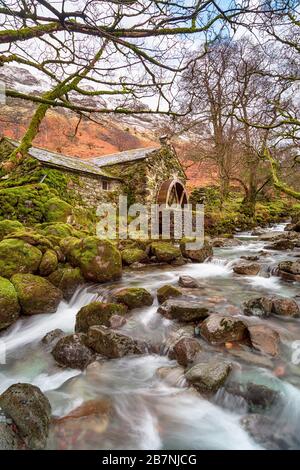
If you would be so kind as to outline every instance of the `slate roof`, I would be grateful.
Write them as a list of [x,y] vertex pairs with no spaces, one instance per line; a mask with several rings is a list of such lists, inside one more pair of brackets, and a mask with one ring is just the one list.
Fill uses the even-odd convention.
[[116,153],[107,155],[100,157],[96,157],[91,160],[95,164],[100,168],[106,166],[114,165],[120,163],[129,162],[137,160],[141,160],[147,158],[151,152],[156,151],[154,150],[159,150],[159,147],[152,147],[148,148],[142,148],[126,151]]
[[[74,157],[70,157],[54,152],[50,151],[37,147],[31,147],[28,152],[29,155],[43,163],[49,166],[57,168],[61,168],[77,172],[96,175],[97,176],[101,176],[108,179],[120,179],[110,175],[107,171],[101,170],[99,166],[95,164],[91,161],[85,161],[81,159]],[[19,146],[19,142],[8,138],[3,138],[15,146]]]

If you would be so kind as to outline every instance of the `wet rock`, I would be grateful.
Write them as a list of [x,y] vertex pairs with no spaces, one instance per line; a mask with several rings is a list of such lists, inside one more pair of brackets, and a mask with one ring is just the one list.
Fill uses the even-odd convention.
[[89,329],[87,341],[88,346],[98,353],[110,358],[119,358],[131,354],[143,354],[147,352],[147,348],[146,344],[138,341],[129,336],[102,326],[94,326]]
[[20,383],[10,386],[0,397],[0,408],[12,419],[16,426],[21,437],[30,449],[43,449],[46,445],[49,429],[51,414],[51,407],[47,398],[38,387],[28,384]]
[[55,424],[61,423],[66,421],[94,415],[100,416],[109,414],[111,410],[112,406],[111,400],[107,399],[96,399],[92,400],[88,400],[81,405],[72,410],[71,412],[66,415],[54,419]]
[[248,338],[249,336],[247,325],[242,321],[237,318],[229,316],[223,316],[215,314],[208,317],[200,326],[200,332],[201,336],[205,338],[209,342],[215,344],[220,344],[228,342],[242,341]]
[[245,384],[241,384],[236,382],[231,382],[225,386],[227,392],[236,396],[244,398],[248,405],[251,412],[261,409],[265,410],[269,408],[278,401],[280,396],[279,392],[275,391],[264,385],[257,384],[250,382]]
[[76,317],[75,332],[87,333],[91,326],[99,325],[110,326],[110,320],[113,315],[123,316],[126,314],[127,310],[126,306],[121,304],[108,303],[98,302],[91,302],[90,304],[83,307],[78,312]]
[[57,256],[56,251],[48,249],[43,255],[39,268],[39,273],[43,276],[47,276],[49,275],[57,269],[58,264],[58,260]]
[[279,347],[280,339],[278,332],[264,325],[257,325],[249,326],[248,329],[250,335],[250,339],[253,347],[263,353],[268,354],[272,356],[277,356],[279,351]]
[[220,238],[215,238],[217,239],[213,239],[212,245],[214,246],[212,247],[231,247],[240,246],[244,243],[236,238],[232,239]]
[[25,315],[32,315],[39,314],[54,313],[63,297],[62,292],[47,280],[39,276],[31,274],[16,274],[10,279],[17,293],[22,312]]
[[12,324],[18,319],[20,312],[20,307],[16,291],[12,283],[8,280],[0,276],[0,330],[6,328]]
[[256,227],[251,233],[252,236],[260,236],[264,234],[264,230],[260,227]]
[[42,344],[47,345],[45,346],[50,346],[54,347],[60,339],[67,335],[65,333],[63,330],[59,329],[54,329],[46,334],[41,340]]
[[277,240],[271,244],[269,244],[264,247],[265,249],[276,250],[280,250],[278,251],[285,250],[293,250],[295,246],[295,245],[291,240],[285,239],[279,239],[281,240]]
[[194,248],[189,246],[193,241],[194,240],[182,239],[180,243],[180,248],[183,256],[190,259],[195,262],[202,263],[208,258],[212,256],[213,256],[213,248],[211,244],[207,241],[204,241],[204,242],[203,246],[199,248],[195,246]]
[[299,440],[294,438],[292,434],[283,429],[282,426],[278,427],[277,421],[267,416],[258,414],[251,414],[241,418],[241,425],[253,438],[257,442],[266,449],[271,450],[278,450],[299,449]]
[[187,260],[183,257],[181,256],[170,262],[171,266],[180,267],[186,264],[188,260]]
[[60,339],[56,344],[52,352],[54,358],[58,364],[65,367],[69,367],[75,369],[79,369],[83,370],[94,360],[94,356],[93,352],[86,344],[86,339],[87,339],[85,334],[80,333],[66,336]]
[[226,362],[221,361],[216,359],[213,359],[208,362],[203,363],[199,363],[194,366],[185,373],[185,376],[188,382],[191,384],[201,393],[207,394],[214,393],[224,384],[231,370],[231,364]]
[[170,243],[166,242],[162,242],[158,241],[159,242],[153,242],[151,245],[151,254],[156,257],[156,259],[160,262],[169,263],[177,259],[177,258],[181,258],[181,252],[179,248]]
[[260,270],[260,264],[252,262],[253,263],[247,262],[249,263],[241,263],[237,265],[233,266],[233,270],[236,274],[247,275],[252,275],[254,276],[258,274]]
[[161,304],[165,302],[167,300],[171,298],[175,298],[181,296],[182,296],[182,292],[178,289],[175,287],[171,285],[164,285],[157,290],[157,294],[158,302]]
[[287,298],[274,298],[272,304],[272,313],[273,313],[277,315],[288,317],[298,318],[300,315],[300,310],[298,305],[295,300]]
[[24,450],[26,447],[24,443],[21,439],[19,435],[17,433],[14,425],[5,423],[0,421],[0,450]]
[[124,288],[119,290],[113,294],[112,298],[114,302],[124,304],[130,309],[138,308],[152,305],[153,301],[153,297],[149,291],[143,288],[137,288],[133,287],[131,288]]
[[114,245],[107,240],[102,240],[95,236],[90,236],[81,240],[75,239],[70,240],[68,246],[64,245],[64,249],[67,254],[67,258],[74,267],[79,267],[83,276],[86,280],[101,283],[119,279],[122,274],[122,262],[120,253]]
[[255,262],[259,260],[259,256],[255,255],[251,255],[247,256],[241,256],[240,258],[245,260]]
[[166,318],[180,321],[185,322],[191,322],[198,321],[205,318],[209,315],[209,310],[203,302],[191,300],[183,299],[185,300],[177,299],[170,299],[165,302],[159,307],[158,312],[165,316]]
[[267,317],[273,314],[289,317],[296,318],[300,316],[300,311],[299,307],[297,303],[294,299],[287,298],[274,296],[266,296],[252,299],[244,303],[244,314],[249,316],[252,315],[262,317]]
[[200,286],[197,280],[190,276],[184,275],[179,277],[179,284],[181,287],[188,288],[199,288]]
[[272,298],[270,297],[260,297],[252,299],[251,299],[243,303],[243,310],[244,314],[248,316],[267,317],[271,315],[272,309]]
[[76,291],[79,286],[83,284],[84,280],[79,268],[75,268],[68,266],[60,267],[52,273],[50,275],[48,278],[49,281],[63,292],[63,296],[65,300],[69,301],[72,297]]
[[32,273],[37,272],[42,256],[42,252],[37,248],[19,239],[6,239],[0,242],[0,272],[2,277],[9,278],[16,273]]
[[283,278],[285,280],[289,280],[293,281],[300,282],[300,261],[283,261],[279,263],[277,268],[279,276]]
[[201,351],[201,347],[198,340],[195,338],[190,338],[186,337],[179,340],[175,345],[173,349],[173,355],[179,364],[185,367],[189,364],[193,362],[195,358]]

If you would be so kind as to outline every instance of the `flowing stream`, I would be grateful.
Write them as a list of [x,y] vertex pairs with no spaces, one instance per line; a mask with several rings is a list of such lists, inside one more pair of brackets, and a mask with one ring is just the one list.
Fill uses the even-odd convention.
[[[237,236],[244,243],[240,246],[214,249],[214,259],[202,264],[189,264],[182,267],[151,267],[125,272],[121,281],[108,285],[91,285],[83,287],[76,292],[69,304],[62,302],[57,312],[50,315],[39,315],[19,320],[15,325],[0,335],[1,345],[6,347],[6,364],[0,366],[0,393],[14,383],[21,382],[31,383],[40,387],[50,400],[53,414],[56,418],[65,416],[73,410],[92,400],[98,412],[65,421],[57,421],[52,425],[48,442],[48,449],[260,449],[267,447],[255,440],[240,424],[241,419],[247,412],[247,406],[244,399],[227,393],[223,388],[210,400],[204,398],[185,383],[183,371],[175,361],[168,359],[166,354],[172,337],[179,326],[157,313],[157,299],[151,307],[133,310],[122,330],[137,338],[147,340],[157,347],[158,354],[133,356],[93,363],[84,371],[60,368],[55,362],[48,348],[39,342],[46,333],[56,328],[73,333],[76,314],[81,307],[94,300],[106,299],[111,290],[120,286],[139,286],[147,288],[155,295],[157,289],[164,284],[176,285],[181,274],[191,275],[199,281],[201,288],[190,290],[189,295],[204,301],[217,312],[239,315],[242,302],[254,296],[276,294],[300,300],[299,285],[285,282],[272,274],[272,269],[283,259],[294,259],[300,252],[267,251],[267,255],[261,258],[262,270],[258,276],[238,276],[233,273],[232,263],[242,256],[259,254],[266,244],[248,233],[242,233]],[[209,355],[224,357],[235,364],[229,379],[243,383],[249,381],[267,386],[279,392],[281,397],[280,404],[262,413],[275,421],[277,429],[286,430],[293,447],[300,447],[300,367],[292,361],[295,341],[300,339],[300,319],[286,320],[273,317],[265,320],[255,318],[255,322],[265,322],[279,332],[282,344],[280,356],[274,360],[254,361],[262,355],[253,353],[249,360],[242,355],[238,357],[224,347],[212,348],[199,339]],[[281,224],[271,230],[280,231],[285,227]],[[286,439],[281,446],[286,447]]]

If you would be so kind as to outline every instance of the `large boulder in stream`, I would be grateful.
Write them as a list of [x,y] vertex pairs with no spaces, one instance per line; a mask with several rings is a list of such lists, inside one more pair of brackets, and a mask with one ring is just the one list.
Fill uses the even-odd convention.
[[282,251],[288,250],[292,250],[295,248],[295,244],[290,240],[285,238],[274,241],[273,243],[269,244],[264,247],[266,249]]
[[211,394],[216,392],[225,382],[231,370],[231,363],[221,361],[217,359],[213,359],[208,362],[199,363],[194,366],[185,373],[185,376],[188,382],[194,386],[200,393],[207,394]]
[[0,397],[0,407],[13,421],[17,428],[19,434],[29,449],[43,449],[46,445],[49,429],[51,414],[51,407],[47,397],[43,394],[39,388],[30,384],[22,383],[11,385]]
[[260,265],[259,263],[251,262],[243,262],[233,266],[233,270],[236,274],[252,276],[253,275],[254,276],[258,274],[260,270]]
[[158,262],[167,263],[174,261],[182,256],[181,253],[180,248],[176,247],[172,243],[160,241],[155,242],[151,243],[151,254],[156,257],[156,258]]
[[196,279],[190,276],[186,275],[183,275],[179,277],[179,281],[178,282],[181,287],[186,288],[190,288],[188,289],[195,288],[199,288],[200,286],[200,285]]
[[201,351],[202,349],[199,342],[196,338],[183,337],[176,343],[172,351],[171,357],[176,359],[179,364],[185,367],[192,363]]
[[76,267],[79,267],[83,275],[86,280],[101,283],[119,279],[122,274],[122,262],[120,253],[114,245],[110,241],[100,239],[95,236],[90,236],[80,240],[72,238],[69,242],[69,246],[64,245],[64,249],[71,264]]
[[66,336],[60,339],[56,344],[52,351],[52,354],[57,363],[61,366],[84,370],[90,363],[94,361],[95,357],[94,353],[86,344],[87,339],[85,334],[80,333]]
[[152,305],[154,299],[149,291],[143,288],[137,287],[132,287],[130,288],[123,288],[113,293],[112,299],[114,302],[123,304],[130,309],[138,308]]
[[125,305],[112,303],[95,302],[91,302],[90,304],[85,306],[81,308],[77,314],[76,319],[75,331],[78,332],[87,333],[90,327],[97,325],[111,326],[111,318],[116,315],[120,316],[124,316],[127,312],[127,308]]
[[202,302],[188,299],[170,299],[165,302],[158,308],[158,312],[165,316],[167,318],[172,320],[176,320],[184,322],[196,322],[201,320],[205,318],[209,315],[209,308]]
[[138,341],[127,335],[103,326],[94,326],[89,329],[87,341],[88,346],[96,352],[109,358],[119,358],[131,354],[143,354],[147,352],[147,346],[145,343]]
[[5,239],[0,242],[0,272],[3,277],[8,278],[18,273],[34,273],[38,270],[42,257],[42,252],[38,248],[18,239]]
[[285,280],[289,280],[293,281],[300,282],[300,261],[293,261],[287,260],[289,261],[283,261],[279,263],[277,268],[278,274],[281,277]]
[[20,312],[20,307],[16,291],[12,283],[8,280],[0,276],[0,330],[6,328],[12,324],[18,319]]
[[213,314],[203,321],[200,326],[200,330],[201,336],[205,338],[209,343],[216,344],[222,344],[228,342],[242,341],[248,339],[249,335],[247,325],[241,320],[237,318],[229,316],[222,316],[218,314]]
[[263,353],[273,356],[277,356],[279,351],[280,336],[276,331],[269,327],[264,325],[259,324],[257,325],[248,326],[248,330],[250,335],[250,340],[253,347]]
[[32,274],[17,274],[12,277],[11,281],[17,293],[22,312],[25,315],[30,315],[52,313],[56,311],[59,304],[62,299],[62,292],[46,279]]
[[227,392],[235,396],[241,397],[247,402],[248,406],[248,411],[251,412],[269,409],[273,405],[279,401],[280,397],[280,393],[264,385],[250,382],[244,383],[230,382],[225,385],[226,392]]
[[300,309],[296,301],[293,299],[283,297],[273,296],[266,296],[252,299],[244,303],[243,307],[245,315],[252,316],[267,317],[273,314],[281,316],[296,318],[300,316]]
[[171,285],[164,285],[157,290],[157,298],[159,303],[161,304],[163,303],[167,300],[171,298],[174,298],[182,296],[182,292],[178,289],[175,287]]
[[64,299],[68,301],[72,298],[78,287],[84,283],[83,277],[79,268],[74,268],[70,266],[59,266],[55,271],[51,273],[48,279],[51,283],[62,291]]

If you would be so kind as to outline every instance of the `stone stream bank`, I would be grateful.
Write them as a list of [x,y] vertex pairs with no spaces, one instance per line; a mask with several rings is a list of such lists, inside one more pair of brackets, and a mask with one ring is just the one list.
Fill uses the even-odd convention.
[[151,449],[210,449],[299,448],[300,372],[298,357],[300,333],[299,285],[300,279],[300,228],[297,223],[285,230],[257,230],[252,234],[242,234],[235,238],[207,240],[204,248],[197,252],[187,252],[184,241],[178,246],[164,242],[124,242],[117,246],[76,231],[66,224],[42,224],[29,231],[16,222],[2,221],[0,225],[1,293],[0,311],[1,341],[6,350],[6,364],[1,365],[0,426],[0,448],[97,449],[124,448]]

